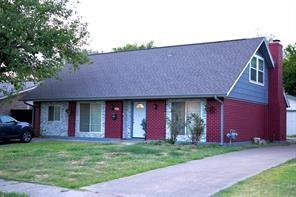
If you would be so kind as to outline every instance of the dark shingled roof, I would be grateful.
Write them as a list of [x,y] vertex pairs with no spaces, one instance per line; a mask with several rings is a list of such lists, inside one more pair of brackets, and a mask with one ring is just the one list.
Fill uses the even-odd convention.
[[79,100],[149,98],[179,98],[192,97],[225,96],[256,50],[265,39],[261,37],[259,38],[245,39],[215,42],[184,45],[173,46],[123,52],[115,52],[91,55],[90,58],[93,64],[81,65],[75,73],[69,71],[71,66],[69,64],[59,75],[59,79],[49,79],[45,81],[38,87],[26,95],[23,100],[49,101],[54,100]]

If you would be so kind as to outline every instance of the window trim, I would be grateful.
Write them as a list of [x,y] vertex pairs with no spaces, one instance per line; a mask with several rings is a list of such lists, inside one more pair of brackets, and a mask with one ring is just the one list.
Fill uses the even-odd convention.
[[[47,115],[48,117],[47,118],[48,122],[60,122],[61,120],[61,113],[62,109],[61,105],[53,104],[55,105],[48,105],[48,111]],[[53,114],[53,120],[49,120],[49,108],[52,107],[54,108],[53,111],[54,109]],[[60,110],[59,115],[59,120],[56,120],[55,117],[55,108],[58,107],[59,107],[59,112]]]
[[[249,63],[248,62],[249,68],[249,81],[250,83],[262,86],[264,86],[265,76],[265,62],[263,57],[262,59],[262,57],[255,54],[256,55],[253,55]],[[253,69],[255,69],[251,67],[251,63],[253,58],[256,58],[256,81],[252,80],[251,77],[251,70]],[[259,72],[263,72],[263,83],[259,82]],[[263,71],[259,70],[259,60],[262,60],[263,62]]]
[[[78,103],[79,113],[79,125],[77,125],[78,127],[78,131],[82,133],[101,133],[103,132],[102,125],[102,121],[103,121],[102,117],[103,103],[99,102],[91,102],[83,101]],[[84,131],[80,130],[81,118],[80,120],[81,112],[81,104],[89,104],[90,106],[90,110],[89,127],[89,131]],[[97,104],[100,106],[100,110],[99,112],[100,114],[100,118],[99,131],[91,131],[91,117],[92,119],[91,114],[91,105],[95,105],[93,104]]]

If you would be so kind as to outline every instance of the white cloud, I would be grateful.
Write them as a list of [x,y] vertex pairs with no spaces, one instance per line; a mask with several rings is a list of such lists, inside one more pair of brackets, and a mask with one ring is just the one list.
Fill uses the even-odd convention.
[[82,0],[79,6],[79,13],[88,24],[91,35],[89,49],[109,51],[114,47],[136,42],[143,43],[153,40],[157,46],[191,43],[220,40],[231,39],[254,37],[259,33],[262,35],[268,35],[272,34],[282,41],[283,45],[296,42],[296,0],[249,0],[245,1],[231,0],[130,0]]

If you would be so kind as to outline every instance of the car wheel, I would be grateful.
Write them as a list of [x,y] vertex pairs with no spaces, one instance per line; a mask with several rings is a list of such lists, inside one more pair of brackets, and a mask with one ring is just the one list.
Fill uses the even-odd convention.
[[21,142],[28,143],[31,141],[32,137],[31,133],[29,131],[25,131],[25,133],[24,131],[21,137]]

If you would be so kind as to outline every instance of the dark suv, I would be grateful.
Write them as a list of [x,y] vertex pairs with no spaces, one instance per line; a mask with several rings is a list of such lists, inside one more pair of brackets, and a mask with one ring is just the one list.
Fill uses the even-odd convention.
[[0,140],[8,141],[10,139],[20,139],[21,141],[22,142],[27,143],[31,141],[31,140],[34,136],[34,132],[32,126],[28,123],[24,122],[20,122],[9,116],[5,115],[0,115]]

